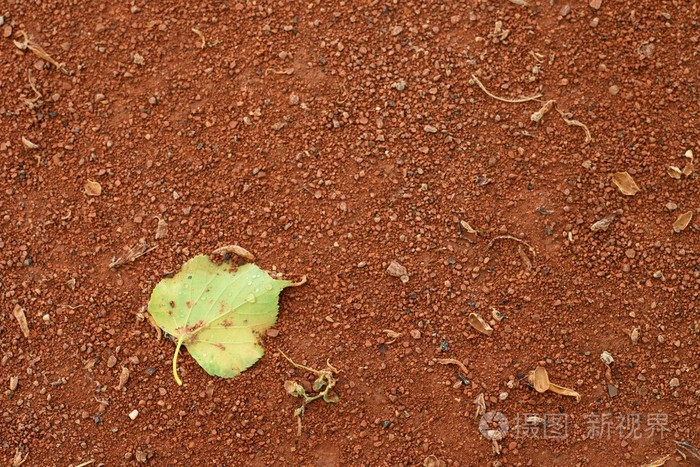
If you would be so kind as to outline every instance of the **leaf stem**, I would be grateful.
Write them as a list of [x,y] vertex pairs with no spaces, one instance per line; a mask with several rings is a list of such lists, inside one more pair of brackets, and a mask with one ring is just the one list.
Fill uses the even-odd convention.
[[177,358],[179,354],[181,346],[184,341],[186,334],[184,334],[178,339],[172,363],[172,369],[174,378],[178,385],[182,385],[183,384],[177,372]]

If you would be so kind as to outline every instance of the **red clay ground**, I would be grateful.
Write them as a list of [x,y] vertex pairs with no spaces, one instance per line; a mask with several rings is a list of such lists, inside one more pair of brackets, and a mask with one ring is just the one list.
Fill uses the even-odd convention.
[[[700,446],[699,181],[696,173],[676,179],[666,174],[669,165],[684,167],[687,149],[700,156],[700,11],[696,2],[604,1],[598,10],[581,1],[527,0],[528,6],[496,0],[469,1],[279,2],[12,2],[1,5],[0,77],[0,158],[2,170],[0,250],[2,422],[1,457],[9,463],[17,450],[30,466],[103,465],[311,465],[319,466],[484,465],[638,466],[671,453],[667,466],[685,465],[673,440]],[[277,337],[263,336],[268,353],[252,368],[231,381],[209,377],[186,352],[180,358],[183,387],[176,386],[169,367],[174,345],[138,318],[156,283],[194,255],[236,242],[257,254],[260,267],[309,275],[308,285],[283,292]],[[303,377],[279,355],[280,348],[296,360],[318,368],[328,359],[340,369],[337,406],[314,402],[303,417],[303,436],[297,437],[293,412],[299,401],[284,394],[284,380]],[[567,125],[554,108],[537,124],[529,118],[543,102],[506,103],[488,97],[470,77],[473,73],[492,94],[510,98],[540,94],[589,128],[594,140],[587,145],[583,128]],[[473,400],[483,392],[487,411],[501,412],[510,422],[498,456],[479,430]],[[581,401],[528,387],[526,375],[540,363],[554,382],[581,392]],[[11,41],[21,29],[67,69],[68,75]],[[478,333],[466,323],[472,311],[491,321],[492,307],[506,315],[490,337]],[[143,239],[157,249],[114,271],[108,264]],[[610,175],[627,170],[641,189],[634,197],[620,194]],[[411,279],[405,284],[385,271],[394,259],[406,267]],[[468,369],[464,386],[455,367],[436,364],[438,358],[458,358]],[[682,233],[673,233],[672,223],[687,210],[697,214]],[[26,339],[13,315],[16,304],[25,310],[30,334]],[[522,421],[528,413],[545,419],[545,426],[527,432]],[[157,215],[168,223],[168,237],[155,241]],[[591,223],[614,215],[607,231],[590,231]],[[100,197],[83,193],[89,179],[102,185]],[[533,246],[534,254],[514,240],[491,240],[498,235],[512,235]],[[615,358],[608,376],[599,355],[605,350]],[[116,390],[123,366],[132,375],[124,389]],[[471,239],[459,222],[466,221],[480,233]],[[383,329],[402,334],[393,344]],[[11,376],[19,378],[15,391],[7,389]],[[608,377],[618,394],[610,397]],[[25,148],[22,137],[39,146]]]

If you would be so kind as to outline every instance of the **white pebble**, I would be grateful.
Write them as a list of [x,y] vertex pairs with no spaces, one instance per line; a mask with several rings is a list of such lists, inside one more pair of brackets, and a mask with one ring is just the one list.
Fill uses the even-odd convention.
[[137,417],[139,413],[138,410],[134,409],[133,411],[128,414],[128,415],[131,420],[135,420]]

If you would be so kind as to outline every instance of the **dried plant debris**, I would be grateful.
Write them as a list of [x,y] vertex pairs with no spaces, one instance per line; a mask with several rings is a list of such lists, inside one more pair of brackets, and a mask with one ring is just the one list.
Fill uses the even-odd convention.
[[86,195],[95,197],[100,196],[102,192],[102,188],[100,183],[92,180],[88,180],[84,186],[84,191]]
[[130,249],[124,254],[117,259],[113,259],[109,266],[112,269],[116,269],[126,264],[133,262],[137,259],[151,251],[155,249],[157,246],[150,247],[146,241],[144,239],[135,246]]
[[118,385],[114,388],[115,390],[120,391],[124,388],[129,379],[130,375],[130,372],[127,367],[122,367],[122,369],[119,377],[119,381]]
[[22,135],[21,140],[25,148],[34,150],[35,149],[39,149],[39,146],[27,138],[23,136]]
[[556,101],[554,100],[547,100],[543,105],[538,111],[534,112],[531,116],[531,121],[538,123],[541,121],[545,114],[546,114],[551,110],[554,105]]
[[429,455],[424,459],[422,463],[423,467],[445,467],[446,463],[443,461],[439,459],[434,455]]
[[18,467],[23,465],[26,461],[28,457],[29,453],[27,452],[24,456],[23,458],[22,454],[22,450],[18,448],[17,448],[13,457],[10,464],[11,467]]
[[687,211],[679,216],[673,224],[673,230],[675,233],[679,233],[686,229],[692,219],[693,215],[693,211]]
[[679,167],[673,166],[669,166],[667,170],[667,174],[672,178],[677,179],[681,179],[683,172]]
[[388,267],[387,272],[390,276],[395,277],[399,277],[403,283],[407,283],[409,280],[408,272],[406,267],[395,261],[392,261]]
[[584,144],[588,144],[588,143],[592,142],[592,136],[590,131],[587,126],[583,123],[577,120],[570,118],[570,114],[567,114],[557,109],[563,120],[567,125],[580,127],[584,130],[585,134],[585,139]]
[[382,331],[387,334],[387,338],[390,339],[384,343],[389,344],[395,343],[398,338],[402,336],[402,333],[398,333],[392,330],[386,329]]
[[491,308],[491,312],[493,319],[499,322],[503,320],[505,317],[502,312],[501,312],[495,308]]
[[158,221],[155,234],[155,239],[158,240],[163,239],[163,238],[167,237],[168,231],[168,225],[166,221],[162,218],[161,217],[157,217]]
[[460,220],[459,223],[461,228],[467,233],[473,235],[478,235],[478,231],[477,231],[471,227],[469,223],[463,220]]
[[640,329],[639,327],[635,327],[630,331],[629,335],[631,340],[633,344],[637,344],[638,341],[640,336]]
[[528,380],[533,387],[537,392],[542,393],[549,391],[562,395],[575,397],[577,402],[580,402],[581,398],[580,394],[573,390],[550,382],[546,369],[544,367],[538,366],[534,371],[529,374]]
[[618,188],[621,193],[627,196],[634,196],[640,189],[632,177],[629,173],[625,171],[626,172],[618,172],[613,174],[612,178],[613,182]]
[[206,40],[204,35],[199,29],[193,28],[190,30],[197,35],[201,41],[200,48],[203,49],[206,47]]
[[64,74],[69,74],[65,67],[65,64],[59,63],[54,59],[44,50],[42,46],[32,40],[32,38],[23,30],[18,30],[14,38],[22,40],[13,40],[13,42],[17,48],[24,51],[28,49],[37,56],[42,59],[51,64],[59,71]]
[[673,165],[669,166],[667,170],[667,174],[672,178],[677,179],[681,179],[683,175],[687,177],[693,174],[694,170],[694,156],[692,150],[689,150],[684,153],[684,157],[689,160],[682,169],[678,167]]
[[28,324],[26,318],[24,309],[20,305],[16,304],[14,308],[13,313],[25,338],[29,338],[30,333],[29,331]]
[[675,441],[676,447],[677,452],[682,456],[684,460],[691,464],[691,465],[700,466],[700,451],[692,445],[687,441]]
[[301,437],[302,429],[302,425],[301,418],[305,412],[307,405],[315,400],[321,398],[328,403],[338,403],[339,397],[333,389],[336,383],[335,375],[339,373],[339,370],[332,366],[328,360],[326,362],[326,368],[322,370],[318,370],[302,365],[296,363],[283,352],[280,351],[284,358],[297,368],[311,373],[317,376],[312,387],[317,393],[311,396],[307,394],[302,385],[294,381],[285,381],[284,386],[285,390],[289,395],[303,399],[302,405],[294,411],[294,415],[297,419],[297,434]]
[[474,313],[470,313],[468,319],[468,324],[473,328],[479,332],[488,336],[490,336],[493,332],[493,328],[486,322],[478,314]]
[[480,393],[475,399],[472,403],[476,406],[475,419],[477,419],[481,416],[483,416],[486,412],[486,406],[485,397],[484,393]]
[[233,255],[237,256],[248,262],[255,262],[255,256],[250,252],[244,248],[238,245],[228,245],[219,248],[213,251],[211,255],[217,255],[221,256],[225,259],[229,259]]
[[615,217],[613,216],[609,216],[604,218],[597,221],[591,225],[590,229],[595,232],[598,231],[606,231],[610,225],[615,219]]
[[689,162],[687,162],[683,169],[683,173],[685,176],[689,176],[693,173],[694,169],[694,157],[693,152],[692,150],[688,150],[684,153],[684,157],[689,159]]
[[521,103],[536,100],[543,96],[541,94],[537,94],[532,96],[525,97],[511,98],[505,98],[497,96],[490,92],[474,74],[472,74],[471,77],[473,81],[477,84],[482,91],[490,97],[497,100],[508,103]]
[[460,361],[456,359],[452,358],[442,358],[440,359],[436,359],[437,363],[444,365],[456,365],[462,372],[465,376],[468,374],[468,370],[464,364]]
[[[516,237],[509,235],[502,235],[493,238],[487,245],[487,250],[492,248],[495,242],[499,240],[511,240],[519,243],[527,247],[532,255],[534,260],[536,256],[536,250],[531,245],[524,241]],[[533,261],[530,261],[528,256],[527,261],[522,261],[528,270],[532,268]],[[522,258],[525,254],[520,250],[519,251]]]
[[672,455],[667,455],[662,457],[661,457],[652,461],[652,462],[643,465],[642,467],[661,467],[665,465],[667,461],[671,459]]

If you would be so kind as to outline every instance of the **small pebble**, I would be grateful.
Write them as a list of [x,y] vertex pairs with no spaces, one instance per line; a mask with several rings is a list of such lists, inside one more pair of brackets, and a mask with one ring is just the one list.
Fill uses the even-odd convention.
[[117,362],[117,358],[113,355],[109,355],[111,356],[108,359],[107,364],[108,368],[111,368],[115,366]]
[[678,387],[680,386],[680,382],[678,378],[675,377],[671,379],[669,385],[673,388]]
[[609,93],[612,95],[617,95],[619,92],[619,87],[616,85],[611,85],[609,88]]
[[139,413],[138,410],[135,409],[129,413],[128,416],[131,420],[135,420],[137,417]]
[[392,30],[391,32],[392,36],[396,36],[400,34],[403,30],[404,29],[400,26],[395,26]]
[[635,257],[636,253],[634,249],[630,248],[625,251],[625,255],[630,259],[632,259]]
[[602,0],[590,0],[589,5],[592,8],[596,10],[600,9],[600,8],[602,4]]
[[421,338],[421,333],[419,330],[413,329],[415,330],[411,330],[410,333],[411,337],[412,337],[417,340]]
[[279,334],[279,330],[274,328],[271,328],[266,331],[266,335],[270,337],[277,337]]
[[439,130],[437,128],[431,125],[425,125],[423,130],[429,133],[435,133]]

